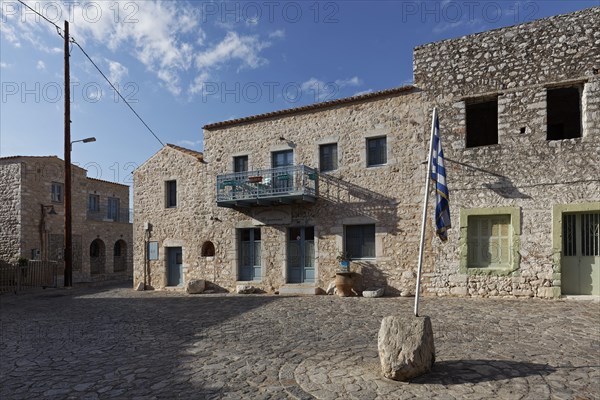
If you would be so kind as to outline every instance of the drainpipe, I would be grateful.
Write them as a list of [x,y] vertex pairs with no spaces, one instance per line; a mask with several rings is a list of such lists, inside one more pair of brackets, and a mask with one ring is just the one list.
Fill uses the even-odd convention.
[[147,277],[149,270],[149,256],[148,247],[151,236],[152,225],[147,221],[144,225],[144,264],[143,262],[144,267],[143,290],[146,290],[147,282]]

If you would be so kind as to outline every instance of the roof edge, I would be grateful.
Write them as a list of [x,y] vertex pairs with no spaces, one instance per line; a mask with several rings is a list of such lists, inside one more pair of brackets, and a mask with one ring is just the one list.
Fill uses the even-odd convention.
[[303,106],[286,109],[245,117],[204,125],[202,129],[209,130],[255,122],[288,115],[292,115],[312,111],[334,107],[340,105],[359,102],[399,94],[410,91],[418,88],[412,84],[359,95],[319,103],[315,103]]
[[181,152],[187,155],[189,155],[195,158],[200,161],[203,161],[203,153],[198,151],[187,148],[172,144],[168,143],[164,146]]
[[419,51],[424,48],[433,47],[450,42],[457,42],[463,40],[468,40],[472,37],[490,33],[491,32],[497,33],[499,31],[515,29],[545,21],[545,22],[562,18],[570,17],[576,14],[582,14],[595,11],[600,10],[598,6],[594,6],[563,14],[553,15],[541,18],[534,19],[526,22],[504,26],[486,30],[480,32],[476,32],[452,38],[443,39],[418,45],[413,48],[413,53]]
[[88,177],[86,175],[86,179],[94,181],[97,181],[110,184],[121,186],[129,188],[131,186],[124,184],[120,183],[106,180],[96,178]]

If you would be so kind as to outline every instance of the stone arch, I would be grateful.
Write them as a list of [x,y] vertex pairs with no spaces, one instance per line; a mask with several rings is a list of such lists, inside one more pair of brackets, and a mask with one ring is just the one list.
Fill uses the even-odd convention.
[[113,250],[113,272],[122,272],[127,270],[127,244],[124,240],[120,239],[115,242]]
[[214,257],[215,255],[215,248],[214,244],[210,241],[205,241],[202,246],[201,249],[201,257]]
[[98,238],[91,242],[89,249],[90,249],[90,271],[92,275],[105,273],[106,257],[106,250],[104,242]]

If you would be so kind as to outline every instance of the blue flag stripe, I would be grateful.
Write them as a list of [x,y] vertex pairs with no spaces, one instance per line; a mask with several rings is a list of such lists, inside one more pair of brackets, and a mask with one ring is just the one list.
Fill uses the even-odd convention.
[[435,182],[436,194],[435,220],[436,222],[436,232],[442,241],[447,241],[447,231],[451,226],[449,203],[449,192],[446,183],[446,172],[444,160],[443,150],[442,150],[438,117],[436,112],[434,124],[433,150],[432,157],[431,179]]

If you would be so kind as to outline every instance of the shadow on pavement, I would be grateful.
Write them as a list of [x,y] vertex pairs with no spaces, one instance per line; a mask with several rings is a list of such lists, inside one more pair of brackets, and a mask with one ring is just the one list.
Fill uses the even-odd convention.
[[[114,287],[47,291],[29,296],[16,296],[3,299],[0,317],[0,398],[8,399],[27,387],[20,395],[26,395],[30,398],[90,394],[116,398],[130,398],[135,395],[141,398],[186,398],[218,396],[229,389],[225,379],[206,379],[221,369],[219,354],[233,352],[229,347],[238,348],[240,339],[250,343],[250,338],[259,335],[264,328],[246,322],[248,313],[262,313],[261,308],[278,299],[271,296],[208,296],[198,297],[164,293],[137,293],[138,298],[124,297]],[[49,379],[45,376],[50,372],[61,379]],[[200,371],[195,380],[192,375]]]
[[502,360],[449,360],[435,363],[431,373],[417,378],[411,381],[411,383],[424,384],[455,384],[476,383],[526,377],[534,375],[544,376],[555,372],[556,368],[548,365],[514,361]]

